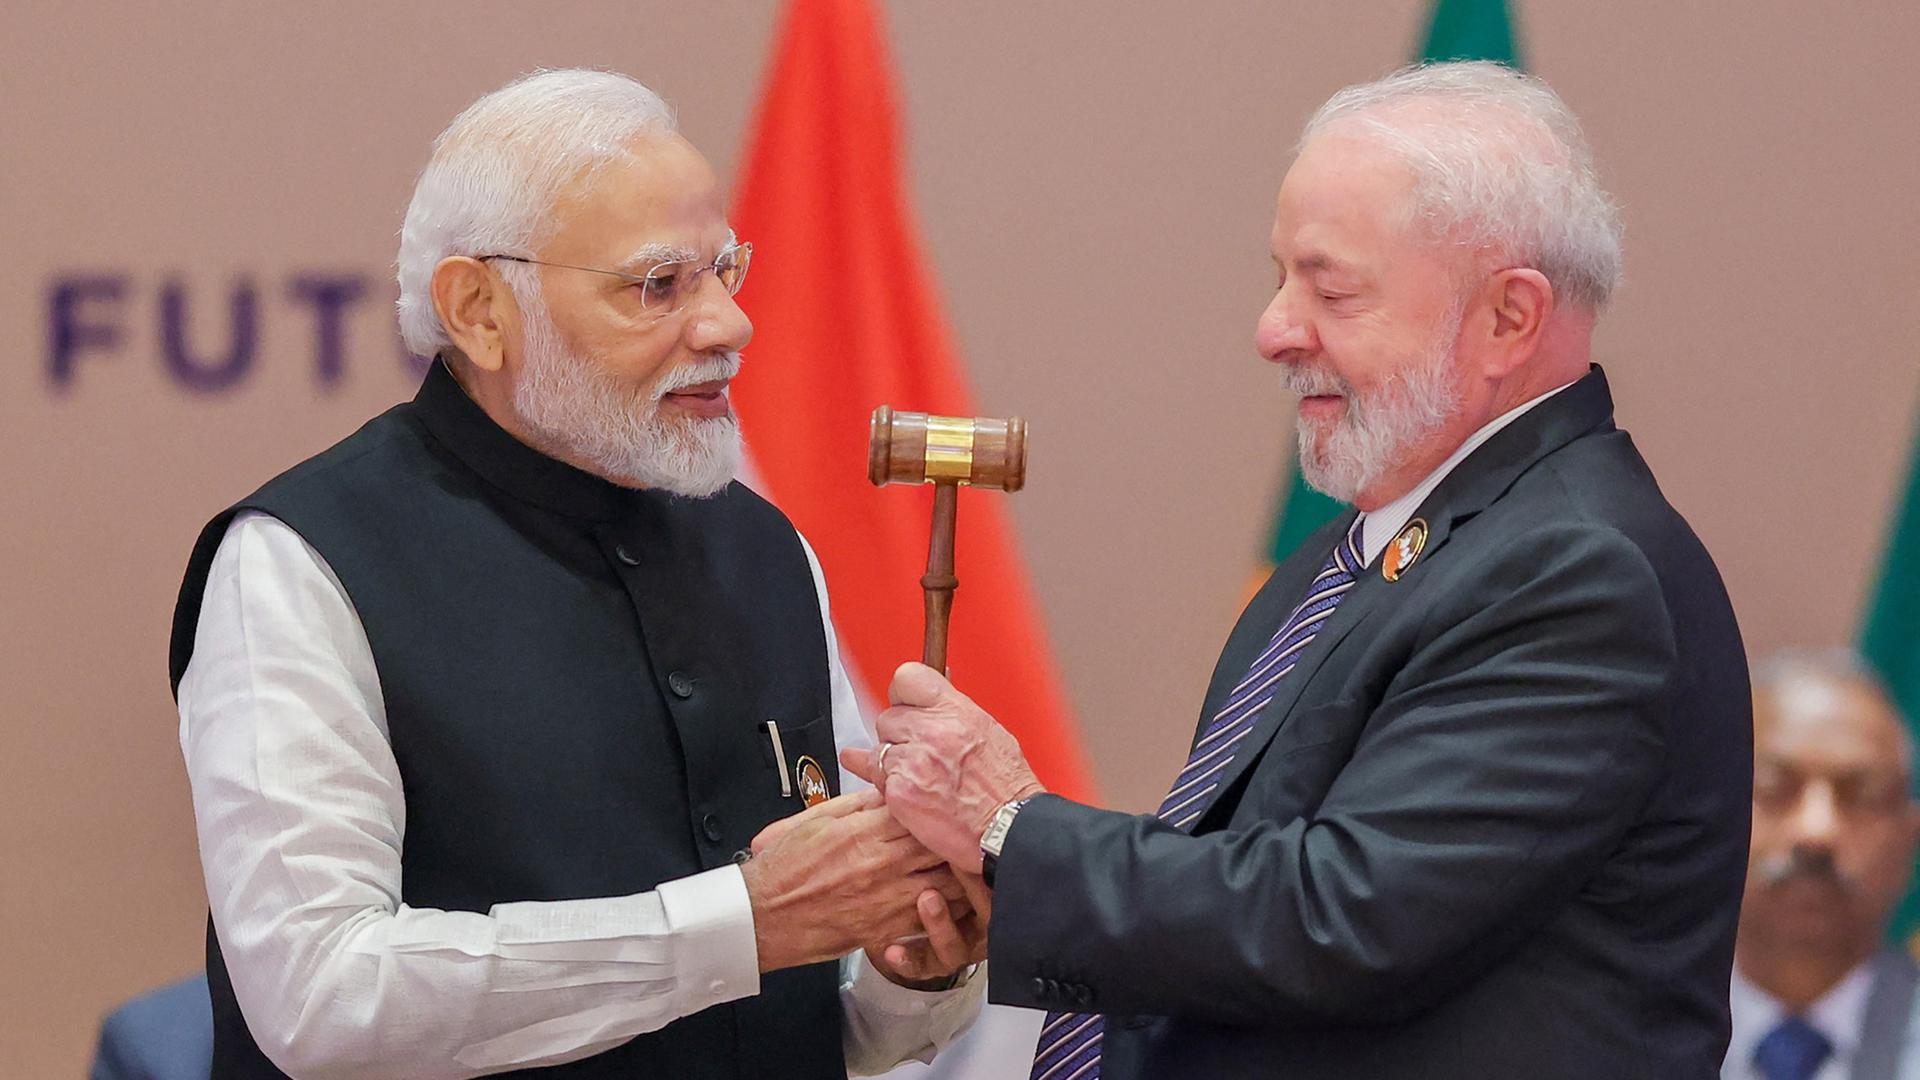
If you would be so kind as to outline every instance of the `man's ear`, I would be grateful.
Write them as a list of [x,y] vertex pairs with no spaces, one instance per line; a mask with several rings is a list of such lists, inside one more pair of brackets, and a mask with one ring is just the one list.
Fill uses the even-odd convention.
[[1497,271],[1488,282],[1485,294],[1492,317],[1484,352],[1484,375],[1496,379],[1506,377],[1532,357],[1540,345],[1546,324],[1554,309],[1555,298],[1552,284],[1538,271],[1524,266]]
[[435,268],[431,280],[430,293],[434,307],[454,346],[478,368],[491,372],[500,370],[504,363],[504,326],[512,311],[511,294],[499,277],[480,261],[466,256],[453,256],[442,260]]

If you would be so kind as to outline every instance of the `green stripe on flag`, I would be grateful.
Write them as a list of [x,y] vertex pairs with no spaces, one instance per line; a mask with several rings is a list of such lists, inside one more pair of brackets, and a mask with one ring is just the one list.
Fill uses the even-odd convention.
[[1492,60],[1518,67],[1521,62],[1516,45],[1513,23],[1505,0],[1438,0],[1434,7],[1433,15],[1420,59],[1427,62],[1455,60]]
[[[1506,0],[1436,0],[1420,60],[1430,62],[1450,60],[1491,60],[1518,66],[1520,62],[1513,25]],[[1288,493],[1276,509],[1266,555],[1276,565],[1317,529],[1338,516],[1346,506],[1307,487],[1295,464]]]
[[[1902,506],[1886,546],[1876,591],[1870,596],[1860,647],[1868,662],[1876,669],[1917,738],[1920,734],[1920,634],[1920,447],[1916,447]],[[1920,888],[1912,886],[1895,910],[1890,934],[1894,940],[1905,940],[1920,927]]]
[[1290,489],[1278,511],[1267,556],[1275,566],[1295,550],[1307,537],[1346,509],[1344,504],[1307,486],[1300,474],[1296,463]]

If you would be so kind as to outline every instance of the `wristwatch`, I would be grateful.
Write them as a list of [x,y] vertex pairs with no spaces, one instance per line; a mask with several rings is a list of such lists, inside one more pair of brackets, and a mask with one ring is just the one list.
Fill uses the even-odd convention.
[[1027,803],[1029,799],[1017,799],[1003,804],[995,812],[981,838],[982,877],[990,888],[994,883],[998,860],[1007,836],[1017,814]]

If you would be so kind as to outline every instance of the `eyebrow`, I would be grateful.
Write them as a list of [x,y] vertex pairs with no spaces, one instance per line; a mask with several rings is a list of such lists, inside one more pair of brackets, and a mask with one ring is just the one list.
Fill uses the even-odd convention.
[[625,272],[634,272],[651,264],[697,259],[698,253],[691,248],[663,242],[650,242],[643,245],[627,258],[618,264],[615,269]]
[[1303,257],[1297,263],[1298,270],[1305,273],[1338,272],[1353,273],[1358,269],[1351,264],[1324,253],[1317,252]]

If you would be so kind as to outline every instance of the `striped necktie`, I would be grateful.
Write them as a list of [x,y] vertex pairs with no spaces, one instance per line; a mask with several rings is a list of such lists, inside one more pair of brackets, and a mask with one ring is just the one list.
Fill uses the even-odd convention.
[[[1155,816],[1185,831],[1202,816],[1217,794],[1220,778],[1280,684],[1353,585],[1363,563],[1358,545],[1364,514],[1356,520],[1328,558],[1307,591],[1196,740],[1188,760]],[[1042,1029],[1030,1080],[1099,1080],[1104,1020],[1099,1014],[1050,1012]]]

